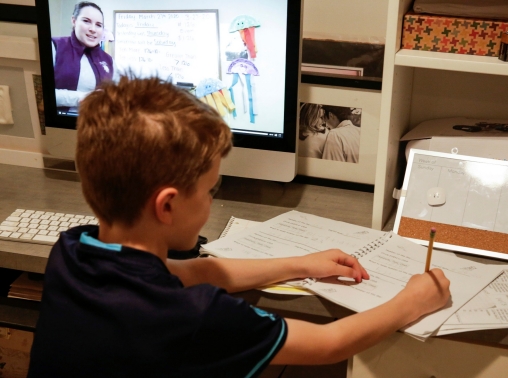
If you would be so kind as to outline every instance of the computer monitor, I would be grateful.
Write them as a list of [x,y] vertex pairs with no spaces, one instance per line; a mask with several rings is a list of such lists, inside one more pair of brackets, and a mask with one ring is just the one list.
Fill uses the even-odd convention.
[[[79,111],[79,101],[104,80],[116,80],[119,75],[129,71],[140,77],[155,75],[186,89],[218,110],[231,128],[234,136],[234,148],[222,165],[221,174],[278,181],[290,181],[295,177],[297,162],[296,140],[299,103],[298,92],[300,74],[302,0],[259,0],[248,2],[233,0],[149,0],[139,1],[117,0],[99,0],[75,13],[76,0],[36,0],[45,118],[49,136],[60,140],[54,143],[56,155],[73,155],[76,121]],[[66,145],[66,137],[71,141]]]

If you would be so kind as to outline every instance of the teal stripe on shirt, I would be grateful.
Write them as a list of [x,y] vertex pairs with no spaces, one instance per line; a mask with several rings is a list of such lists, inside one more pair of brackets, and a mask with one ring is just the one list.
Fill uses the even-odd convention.
[[284,320],[282,319],[281,318],[282,323],[282,327],[281,332],[277,340],[267,355],[246,375],[246,378],[249,378],[253,376],[268,359],[272,358],[273,355],[275,351],[279,345],[285,333],[286,328],[286,324]]
[[122,248],[121,244],[108,243],[104,243],[93,237],[89,236],[87,232],[83,232],[80,236],[80,243],[109,250],[117,252],[120,252]]

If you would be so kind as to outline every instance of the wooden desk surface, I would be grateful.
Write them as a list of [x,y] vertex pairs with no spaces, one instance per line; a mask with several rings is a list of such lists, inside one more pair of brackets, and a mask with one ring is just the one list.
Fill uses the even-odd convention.
[[[210,219],[200,233],[211,241],[217,239],[231,216],[258,221],[264,221],[290,210],[296,210],[367,227],[370,227],[373,201],[373,193],[295,183],[280,183],[223,176],[222,185],[213,202]],[[45,170],[0,164],[0,219],[4,219],[17,208],[93,215],[81,193],[78,175],[73,173]],[[253,290],[248,292],[237,294],[255,305],[288,315],[302,318],[337,319],[353,313],[349,310],[316,296],[282,296]],[[0,240],[0,267],[25,271],[43,273],[50,250],[50,246]],[[454,335],[447,338],[456,340],[500,346],[508,346],[508,329],[471,332]],[[3,309],[0,305],[0,316]]]

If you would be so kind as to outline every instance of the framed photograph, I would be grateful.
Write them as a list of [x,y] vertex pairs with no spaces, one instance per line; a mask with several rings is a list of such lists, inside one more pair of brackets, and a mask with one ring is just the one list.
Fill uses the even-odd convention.
[[298,174],[305,176],[374,185],[375,175],[381,95],[378,91],[331,87],[325,86],[302,84],[301,89],[300,117],[298,137],[298,153],[299,157]]

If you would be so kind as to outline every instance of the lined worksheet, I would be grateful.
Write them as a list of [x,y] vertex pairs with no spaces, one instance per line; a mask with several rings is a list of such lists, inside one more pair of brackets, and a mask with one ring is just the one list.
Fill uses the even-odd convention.
[[[406,239],[394,233],[388,233],[295,211],[291,211],[253,227],[204,245],[205,252],[219,257],[240,258],[270,258],[300,256],[314,252],[334,248],[338,248],[356,257],[369,273],[370,279],[359,283],[346,279],[329,278],[324,280],[316,280],[310,277],[306,280],[293,282],[331,301],[358,312],[367,310],[388,301],[403,289],[412,275],[424,272],[427,252],[427,248]],[[441,252],[436,250],[433,254],[431,267],[440,267],[451,282],[451,300],[445,308],[421,318],[403,331],[422,340],[434,334],[447,319],[501,274],[508,265],[487,265],[461,258],[450,252]]]
[[216,241],[203,245],[203,250],[207,253],[220,257],[241,258],[275,258],[306,255],[313,252],[336,248],[340,249],[347,253],[354,253],[363,247],[383,236],[387,233],[371,229],[296,211],[290,211],[265,222]]

